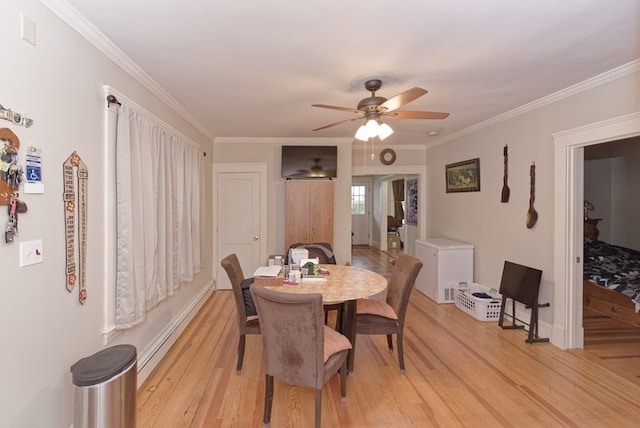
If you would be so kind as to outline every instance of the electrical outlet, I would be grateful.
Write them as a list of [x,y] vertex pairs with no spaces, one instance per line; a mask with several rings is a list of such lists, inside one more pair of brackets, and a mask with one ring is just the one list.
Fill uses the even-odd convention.
[[34,264],[43,262],[43,240],[32,240],[34,241],[20,242],[20,267],[28,266]]

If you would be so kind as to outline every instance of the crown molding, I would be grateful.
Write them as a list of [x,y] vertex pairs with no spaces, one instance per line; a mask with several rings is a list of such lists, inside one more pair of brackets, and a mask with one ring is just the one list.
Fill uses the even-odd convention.
[[524,114],[554,103],[594,88],[640,71],[640,58],[630,62],[563,89],[541,98],[474,125],[436,140],[426,145],[427,148],[431,148],[452,140],[471,134],[496,124]]
[[561,148],[581,145],[585,143],[594,144],[615,140],[633,137],[640,135],[640,111],[633,113],[567,130],[560,131],[552,134],[555,142],[556,149]]
[[[386,149],[391,149],[397,152],[408,151],[418,151],[423,152],[426,150],[426,146],[423,144],[400,144],[396,145],[384,144],[384,142],[380,142],[376,141],[374,145],[374,151],[380,151]],[[364,143],[358,140],[354,140],[352,146],[354,153],[355,151],[370,150],[371,148],[371,143]]]
[[214,145],[221,144],[254,144],[258,143],[269,144],[287,144],[291,145],[295,144],[304,145],[338,145],[349,144],[354,140],[349,137],[331,137],[327,138],[313,137],[216,137],[214,140]]
[[99,50],[158,98],[194,127],[211,140],[215,136],[200,122],[182,105],[147,74],[83,15],[77,10],[64,0],[41,0],[39,1]]

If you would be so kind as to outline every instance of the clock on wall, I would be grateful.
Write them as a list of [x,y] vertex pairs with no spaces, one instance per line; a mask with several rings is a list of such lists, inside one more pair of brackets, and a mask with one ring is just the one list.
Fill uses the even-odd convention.
[[382,164],[386,165],[390,165],[394,163],[396,159],[396,155],[395,151],[389,148],[385,148],[387,149],[382,150],[380,154],[380,160]]

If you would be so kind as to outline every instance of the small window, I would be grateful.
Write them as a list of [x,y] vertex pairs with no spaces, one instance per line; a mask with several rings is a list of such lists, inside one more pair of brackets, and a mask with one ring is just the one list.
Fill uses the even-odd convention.
[[366,205],[365,194],[365,185],[355,185],[350,189],[352,189],[351,194],[351,207],[352,215],[363,215],[366,213],[365,209]]

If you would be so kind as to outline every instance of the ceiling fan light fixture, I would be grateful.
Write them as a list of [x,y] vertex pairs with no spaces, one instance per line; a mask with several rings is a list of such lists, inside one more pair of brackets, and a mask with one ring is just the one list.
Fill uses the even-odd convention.
[[370,138],[374,138],[374,137],[378,136],[379,124],[377,120],[375,119],[369,119],[366,124],[365,127],[367,131]]
[[364,119],[365,124],[356,131],[355,139],[365,142],[376,137],[383,140],[393,134],[393,129],[380,120],[381,116],[386,116],[401,119],[446,119],[450,113],[425,111],[412,111],[396,110],[405,105],[426,94],[427,90],[417,87],[406,90],[389,99],[375,94],[382,87],[382,79],[367,79],[364,85],[371,95],[359,101],[356,108],[352,108],[321,104],[312,104],[312,106],[358,114],[359,118],[341,120],[312,130],[317,131],[359,119]]
[[355,138],[361,141],[368,141],[369,137],[369,133],[364,125],[361,125],[358,129],[355,135]]
[[387,124],[382,122],[379,126],[378,131],[378,137],[382,140],[383,140],[390,136],[394,132],[392,128]]

